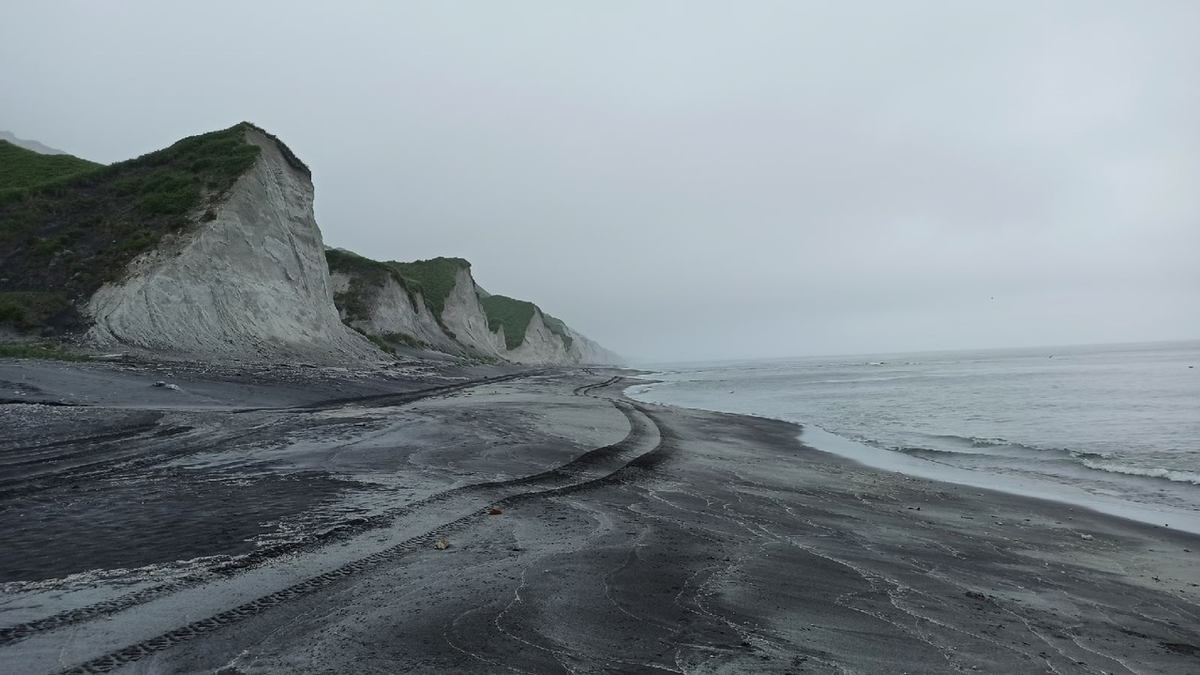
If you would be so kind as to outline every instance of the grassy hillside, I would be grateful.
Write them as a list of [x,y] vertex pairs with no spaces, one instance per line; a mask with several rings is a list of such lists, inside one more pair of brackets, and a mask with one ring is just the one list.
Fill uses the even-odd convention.
[[[443,323],[441,317],[446,301],[453,290],[459,269],[470,269],[470,262],[459,258],[440,258],[411,262],[378,262],[347,251],[333,249],[325,253],[331,272],[342,272],[351,275],[350,289],[335,295],[335,303],[350,321],[366,319],[369,312],[367,286],[380,286],[388,277],[396,280],[409,294],[415,303],[414,294],[420,293],[427,307],[450,337],[455,337]],[[507,350],[515,349],[523,343],[528,326],[534,315],[540,309],[532,303],[504,296],[480,294],[479,299],[487,315],[490,330],[503,330]],[[543,321],[549,330],[562,338],[569,348],[573,341],[564,323],[560,320],[543,313]]]
[[68,155],[46,155],[22,148],[7,141],[0,139],[0,194],[10,190],[30,187],[98,169],[103,165]]
[[543,322],[550,331],[561,338],[568,349],[573,345],[573,338],[567,329],[566,325],[563,321],[543,312]]
[[458,270],[470,268],[470,263],[460,258],[439,257],[434,259],[411,262],[401,262],[391,261],[387,264],[409,282],[414,289],[421,293],[427,306],[440,322],[445,303],[455,287]]
[[389,277],[398,282],[415,302],[415,294],[420,293],[425,305],[439,322],[447,299],[455,287],[457,270],[471,267],[467,261],[457,258],[437,258],[429,260],[410,262],[380,262],[340,249],[326,250],[326,258],[331,272],[342,272],[352,275],[351,290],[344,294],[340,301],[334,298],[340,309],[344,309],[351,318],[365,318],[365,296],[361,289],[362,284],[380,285]]
[[514,299],[499,295],[491,295],[484,297],[480,297],[480,301],[488,317],[489,329],[493,331],[503,329],[507,349],[511,350],[520,346],[524,340],[527,328],[537,309],[533,303]]
[[[512,350],[517,348],[523,343],[529,324],[534,316],[540,309],[533,303],[499,295],[491,295],[479,298],[487,315],[490,329],[494,331],[503,328],[507,350]],[[543,322],[550,331],[562,338],[567,347],[571,346],[572,340],[563,322],[543,313]]]
[[[124,162],[60,175],[45,182],[0,190],[0,313],[0,323],[61,329],[75,328],[79,318],[71,303],[87,298],[104,283],[118,279],[133,257],[156,246],[164,235],[188,228],[196,217],[202,220],[216,217],[205,205],[216,202],[259,157],[259,147],[245,140],[245,132],[253,126],[245,122],[224,130],[186,138],[167,148]],[[31,169],[12,171],[14,184],[46,173]],[[306,171],[306,167],[285,150],[290,162]],[[65,309],[47,313],[43,308],[57,304]],[[33,166],[31,158],[23,158],[23,165]]]
[[419,285],[406,279],[390,264],[372,260],[345,250],[329,249],[326,253],[326,259],[331,273],[344,273],[350,277],[350,286],[347,291],[335,294],[334,298],[336,307],[345,313],[348,320],[364,320],[368,318],[369,308],[367,304],[368,298],[366,286],[380,287],[389,279],[396,281],[408,294],[415,309],[417,300],[414,294],[420,291]]

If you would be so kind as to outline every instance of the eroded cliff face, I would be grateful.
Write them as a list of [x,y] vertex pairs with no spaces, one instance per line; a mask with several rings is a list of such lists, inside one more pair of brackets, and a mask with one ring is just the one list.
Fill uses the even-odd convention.
[[621,365],[627,362],[620,355],[603,347],[589,338],[573,330],[568,327],[568,331],[573,339],[569,352],[571,361],[575,363],[605,365]]
[[506,351],[504,335],[499,331],[492,332],[489,328],[487,315],[478,297],[478,288],[472,276],[469,268],[462,267],[457,270],[453,291],[446,300],[442,318],[443,322],[461,344],[484,355],[503,358]]
[[515,349],[507,352],[506,358],[519,363],[548,363],[561,364],[577,362],[569,352],[564,340],[559,336],[551,332],[545,325],[542,313],[539,311],[534,314],[526,330],[524,341]]
[[[440,327],[419,293],[411,294],[393,279],[388,278],[377,284],[369,284],[361,291],[366,311],[366,317],[351,316],[345,311],[341,311],[341,319],[370,334],[383,336],[401,334],[415,338],[435,349],[454,353],[459,347]],[[349,273],[333,271],[330,275],[332,290],[335,295],[349,291],[353,280]]]
[[381,355],[369,342],[344,326],[334,305],[322,237],[313,215],[313,186],[308,173],[290,164],[277,142],[256,130],[246,131],[246,139],[262,148],[261,156],[251,170],[241,176],[224,201],[212,209],[215,218],[197,224],[191,231],[165,239],[160,247],[136,258],[121,281],[102,287],[89,301],[87,311],[94,323],[87,336],[96,344],[108,348],[129,347],[204,358],[296,358],[331,361],[374,359]]
[[516,349],[508,350],[502,330],[491,331],[487,313],[479,298],[483,292],[476,283],[468,265],[456,269],[452,289],[445,300],[440,324],[419,293],[410,293],[390,276],[380,281],[377,277],[339,271],[332,274],[335,294],[344,294],[357,284],[356,296],[360,305],[352,317],[344,306],[341,315],[357,328],[386,339],[388,335],[398,333],[417,338],[432,349],[460,356],[497,358],[521,364],[619,364],[621,358],[574,331],[567,329],[571,339],[567,340],[549,329],[540,310],[536,310],[526,330],[523,341]]
[[526,330],[523,342],[514,349],[507,349],[503,331],[489,331],[488,316],[478,297],[484,292],[477,285],[468,268],[461,268],[458,273],[454,292],[447,302],[447,310],[454,318],[449,320],[443,313],[443,321],[459,335],[459,341],[470,346],[474,350],[517,363],[534,364],[622,364],[622,358],[569,328],[566,328],[572,339],[568,342],[548,328],[540,309],[536,310]]

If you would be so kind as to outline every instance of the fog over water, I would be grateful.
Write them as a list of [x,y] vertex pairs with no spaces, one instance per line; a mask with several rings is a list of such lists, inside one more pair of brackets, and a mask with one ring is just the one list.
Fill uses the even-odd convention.
[[0,129],[103,163],[134,157],[186,136],[251,120],[285,140],[314,170],[317,217],[328,243],[382,259],[465,256],[486,289],[532,300],[606,346],[633,358],[658,361],[1200,338],[1200,77],[1200,3],[1188,0],[749,2],[438,2],[399,3],[225,2],[25,2],[6,7],[0,26]]

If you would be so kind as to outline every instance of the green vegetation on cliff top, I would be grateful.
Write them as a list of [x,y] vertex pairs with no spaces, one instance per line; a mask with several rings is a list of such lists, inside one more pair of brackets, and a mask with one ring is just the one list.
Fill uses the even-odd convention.
[[26,188],[61,179],[100,168],[102,165],[69,155],[46,155],[23,148],[0,139],[0,193],[14,189]]
[[375,261],[342,249],[327,249],[325,253],[326,260],[331,273],[345,273],[350,277],[349,288],[345,291],[334,294],[335,306],[344,313],[347,321],[363,321],[369,318],[370,311],[368,294],[365,286],[381,287],[388,278],[393,279],[404,288],[415,311],[417,302],[415,294],[419,291],[387,263]]
[[415,286],[422,295],[428,307],[434,315],[440,321],[447,300],[453,291],[456,284],[458,270],[470,268],[470,263],[460,258],[437,257],[432,259],[409,262],[388,261],[386,264]]
[[565,322],[543,312],[543,321],[549,331],[557,335],[563,340],[565,346],[570,349],[573,344],[573,338],[567,328]]
[[352,319],[365,319],[368,311],[367,300],[362,284],[367,283],[380,287],[387,278],[392,278],[404,288],[415,305],[415,294],[420,294],[426,306],[440,324],[446,301],[455,288],[458,269],[469,269],[470,264],[463,259],[442,257],[414,262],[377,261],[340,249],[328,249],[325,254],[331,272],[343,272],[351,275],[351,289],[335,298],[336,305]]
[[[503,329],[507,350],[517,349],[524,341],[528,327],[534,316],[540,309],[533,303],[499,295],[480,296],[480,301],[488,317],[489,329],[493,331]],[[563,322],[543,313],[543,322],[550,331],[560,337],[569,349],[573,341]]]
[[523,301],[499,295],[480,296],[480,301],[488,318],[489,329],[493,331],[503,329],[507,349],[512,350],[517,348],[523,343],[528,326],[537,310],[536,306],[532,302]]
[[[257,127],[244,122],[224,130],[185,138],[162,150],[108,166],[92,165],[76,158],[51,172],[39,161],[21,154],[20,166],[0,186],[0,308],[18,306],[21,311],[9,309],[0,322],[28,328],[49,327],[67,330],[78,327],[79,317],[72,303],[85,300],[104,283],[119,279],[134,257],[157,246],[163,235],[184,230],[196,222],[216,218],[212,209],[260,156],[261,148],[245,139],[246,132]],[[52,293],[65,302],[62,310],[50,316],[27,305],[32,293]],[[291,165],[307,174],[309,169],[280,142],[280,150]]]
[[[341,249],[328,249],[325,254],[332,273],[342,272],[350,276],[350,288],[346,291],[335,295],[335,303],[349,321],[367,320],[370,312],[367,285],[378,287],[391,277],[406,290],[415,308],[416,302],[414,295],[419,293],[427,307],[444,330],[448,330],[442,322],[441,316],[447,301],[455,286],[459,269],[470,269],[470,263],[460,258],[440,258],[411,262],[378,262]],[[479,299],[488,318],[491,331],[503,330],[507,350],[515,349],[523,343],[528,326],[536,312],[541,310],[533,303],[498,295],[488,295],[480,293]],[[542,312],[543,321],[549,330],[560,337],[569,349],[574,340],[562,321]]]

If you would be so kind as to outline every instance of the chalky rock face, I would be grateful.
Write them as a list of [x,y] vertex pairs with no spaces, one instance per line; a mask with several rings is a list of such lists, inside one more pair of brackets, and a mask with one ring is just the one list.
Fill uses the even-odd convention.
[[603,347],[589,338],[567,327],[567,330],[573,339],[572,343],[568,351],[574,363],[604,365],[623,365],[627,363],[624,358],[612,351]]
[[[461,347],[444,333],[420,293],[410,293],[393,278],[388,277],[378,285],[368,284],[364,299],[367,306],[367,316],[363,318],[342,317],[364,332],[375,335],[402,334],[416,338],[436,350],[454,353]],[[331,281],[334,294],[345,293],[351,288],[353,280],[352,272],[331,272]]]
[[254,129],[246,131],[246,139],[263,150],[256,164],[237,181],[225,200],[188,232],[164,239],[160,246],[131,262],[122,281],[104,286],[90,298],[87,310],[94,324],[87,336],[98,346],[109,348],[125,347],[198,358],[290,358],[329,361],[376,359],[381,354],[368,342],[342,324],[334,304],[322,237],[313,215],[313,185],[307,172],[289,162],[277,141]]
[[619,356],[572,330],[566,329],[570,339],[566,340],[549,329],[540,310],[536,310],[526,330],[522,344],[508,350],[503,330],[491,330],[487,313],[479,297],[486,294],[476,283],[468,265],[456,269],[453,288],[445,300],[440,322],[427,307],[421,294],[408,291],[391,277],[376,282],[360,276],[356,281],[354,272],[335,272],[332,276],[335,293],[343,293],[356,284],[362,291],[364,316],[342,314],[353,326],[367,333],[382,336],[398,333],[419,339],[431,349],[460,356],[485,356],[523,364],[618,364],[622,362]]
[[443,322],[454,335],[456,340],[470,349],[489,356],[505,358],[506,347],[503,332],[490,330],[487,315],[479,299],[479,290],[468,267],[459,267],[456,273],[455,286],[446,301],[442,316]]
[[570,353],[563,339],[549,330],[545,325],[542,314],[539,310],[534,315],[526,329],[524,340],[517,348],[507,352],[507,359],[520,363],[545,363],[562,364],[578,362]]

